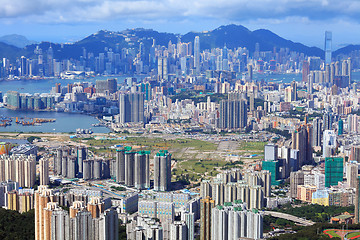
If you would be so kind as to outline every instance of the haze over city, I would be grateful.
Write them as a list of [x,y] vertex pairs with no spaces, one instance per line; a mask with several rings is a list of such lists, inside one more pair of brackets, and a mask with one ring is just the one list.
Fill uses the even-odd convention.
[[102,29],[120,31],[129,28],[135,28],[139,27],[150,28],[159,31],[184,34],[190,31],[200,31],[211,30],[221,25],[232,24],[240,24],[252,30],[263,28],[268,29],[285,38],[311,46],[323,47],[323,32],[329,30],[333,32],[333,49],[349,44],[357,44],[360,37],[360,26],[359,22],[360,4],[354,0],[337,1],[333,0],[292,1],[286,0],[259,0],[249,1],[245,0],[213,1],[196,1],[186,0],[182,1],[166,0],[152,1],[148,0],[138,1],[123,1],[71,0],[57,1],[37,0],[33,1],[19,0],[9,1],[3,0],[0,7],[0,21],[1,25],[0,36],[14,33],[24,35],[30,39],[38,41],[71,42],[79,40]]

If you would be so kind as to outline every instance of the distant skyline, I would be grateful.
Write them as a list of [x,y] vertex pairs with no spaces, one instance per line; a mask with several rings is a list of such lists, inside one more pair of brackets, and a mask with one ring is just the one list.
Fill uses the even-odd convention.
[[158,31],[184,34],[191,31],[202,31],[214,29],[222,25],[233,24],[243,25],[251,30],[262,28],[269,29],[280,36],[295,42],[300,42],[309,46],[324,48],[324,31],[333,31],[333,50],[351,44],[360,44],[360,2],[353,0],[299,0],[295,1],[285,0],[219,0],[215,1],[205,0],[192,1],[188,0],[177,1],[173,0],[137,0],[133,1],[125,0],[35,0],[31,1],[25,0],[0,0],[0,36],[11,34],[18,34],[26,36],[29,40],[60,42],[74,42],[103,29],[114,31],[120,31],[129,28],[150,28]]

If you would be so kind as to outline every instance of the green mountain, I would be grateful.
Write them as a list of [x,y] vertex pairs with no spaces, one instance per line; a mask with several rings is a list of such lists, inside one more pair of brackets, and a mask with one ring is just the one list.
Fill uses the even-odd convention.
[[[87,37],[79,41],[69,44],[57,44],[46,42],[28,45],[23,48],[16,47],[0,42],[0,58],[5,57],[14,60],[21,57],[23,55],[29,57],[34,56],[34,50],[38,45],[45,54],[50,45],[53,49],[55,59],[79,59],[83,54],[83,49],[86,49],[87,53],[92,52],[96,57],[99,53],[103,53],[110,49],[116,52],[120,52],[122,48],[133,48],[138,51],[140,43],[144,43],[147,52],[155,39],[156,45],[167,46],[169,42],[176,43],[180,40],[183,42],[193,42],[196,36],[200,36],[200,46],[202,50],[225,46],[230,49],[241,47],[246,47],[252,55],[255,49],[255,44],[259,42],[260,51],[273,51],[275,47],[277,52],[282,48],[287,48],[291,51],[295,51],[310,56],[318,56],[323,58],[325,52],[321,49],[316,47],[311,47],[285,39],[268,30],[262,29],[251,31],[245,27],[240,25],[226,25],[210,31],[196,32],[190,32],[184,35],[169,33],[163,33],[148,29],[139,28],[135,29],[129,29],[118,32],[102,30]],[[353,50],[360,49],[360,45],[351,45],[344,48],[339,49],[333,53],[334,57],[341,54],[347,54]]]

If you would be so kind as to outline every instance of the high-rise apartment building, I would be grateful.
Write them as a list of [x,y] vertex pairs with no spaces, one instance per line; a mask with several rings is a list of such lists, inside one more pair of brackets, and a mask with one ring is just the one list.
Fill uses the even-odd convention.
[[356,188],[357,184],[358,174],[358,164],[355,162],[347,162],[345,166],[346,170],[346,175],[347,185],[351,188]]
[[40,159],[39,162],[40,181],[40,185],[48,185],[49,183],[49,161],[46,159]]
[[138,151],[140,152],[131,151],[131,147],[124,147],[126,148],[117,150],[116,154],[116,158],[113,164],[113,173],[117,182],[124,184],[128,186],[133,186],[138,189],[143,189],[150,188],[150,170],[149,165],[150,167],[149,159],[150,151]]
[[35,240],[41,240],[60,239],[67,240],[86,239],[90,240],[107,239],[118,239],[118,215],[116,211],[110,208],[106,210],[104,208],[104,203],[98,197],[93,197],[86,207],[83,201],[74,201],[70,207],[69,212],[60,207],[59,199],[48,189],[44,186],[40,186],[38,190],[35,193]]
[[20,187],[25,187],[30,188],[34,186],[36,179],[36,159],[35,155],[23,155],[17,154],[15,155],[0,155],[0,181],[12,180],[18,182]]
[[166,191],[170,190],[171,186],[171,155],[168,151],[164,150],[161,150],[155,155],[154,160],[154,190],[157,191]]
[[290,195],[292,198],[296,198],[297,196],[298,185],[304,185],[304,173],[302,171],[298,171],[296,172],[291,172],[290,175]]
[[209,197],[200,200],[200,240],[211,240],[211,231],[212,233],[211,226],[211,218],[212,210],[215,206],[215,201],[213,200]]
[[216,239],[229,240],[246,238],[247,239],[261,239],[263,236],[263,216],[257,209],[252,209],[252,211],[246,210],[246,205],[242,204],[232,203],[227,203],[222,206],[218,206],[212,209],[211,217],[212,221],[211,230],[211,239]]
[[236,129],[245,128],[247,125],[247,105],[246,100],[242,99],[241,93],[237,93],[235,92],[233,93],[229,93],[228,96],[228,100],[222,100],[220,103],[220,107],[219,114],[220,112],[218,127],[221,129],[230,129],[234,130]]
[[142,93],[129,93],[127,94],[120,94],[119,97],[119,123],[135,122],[135,123],[144,121],[144,94]]
[[322,122],[320,118],[318,117],[316,117],[313,121],[313,130],[312,139],[313,137],[312,146],[314,147],[323,146],[321,145],[322,135]]

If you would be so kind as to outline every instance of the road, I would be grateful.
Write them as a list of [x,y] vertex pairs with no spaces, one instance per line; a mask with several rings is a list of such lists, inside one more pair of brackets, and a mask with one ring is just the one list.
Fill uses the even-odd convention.
[[264,211],[264,214],[267,215],[271,215],[271,216],[284,219],[289,220],[304,226],[310,226],[315,224],[315,223],[309,220],[305,220],[305,219],[294,216],[289,214],[277,212],[271,211]]

